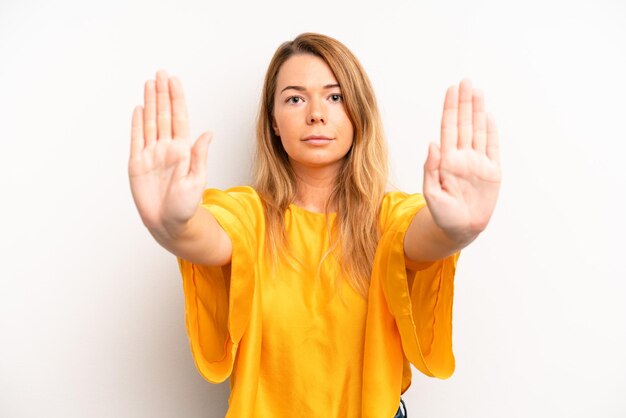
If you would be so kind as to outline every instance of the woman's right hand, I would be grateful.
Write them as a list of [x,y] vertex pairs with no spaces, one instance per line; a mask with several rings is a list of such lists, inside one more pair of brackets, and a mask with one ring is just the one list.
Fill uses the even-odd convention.
[[166,71],[157,71],[156,80],[146,80],[144,94],[144,108],[137,106],[134,110],[132,118],[131,149],[128,169],[132,195],[144,225],[150,229],[157,229],[167,233],[173,233],[191,219],[200,204],[207,176],[206,153],[212,136],[209,132],[202,133],[193,146],[189,136],[189,128],[188,115],[182,85],[176,77],[168,77]]

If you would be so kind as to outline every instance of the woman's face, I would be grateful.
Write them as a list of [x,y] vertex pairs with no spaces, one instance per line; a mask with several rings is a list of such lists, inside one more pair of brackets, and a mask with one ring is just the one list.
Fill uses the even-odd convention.
[[296,171],[300,168],[329,168],[338,170],[353,141],[353,126],[345,110],[340,87],[330,68],[323,59],[311,54],[299,54],[291,57],[283,63],[278,73],[274,103],[273,127],[275,134],[279,136],[292,165]]

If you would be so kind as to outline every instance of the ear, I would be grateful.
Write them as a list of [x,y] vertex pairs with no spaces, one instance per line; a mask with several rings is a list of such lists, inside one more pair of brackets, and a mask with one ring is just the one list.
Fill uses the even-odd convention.
[[280,134],[276,120],[274,116],[272,116],[272,129],[273,129],[276,136],[280,137]]

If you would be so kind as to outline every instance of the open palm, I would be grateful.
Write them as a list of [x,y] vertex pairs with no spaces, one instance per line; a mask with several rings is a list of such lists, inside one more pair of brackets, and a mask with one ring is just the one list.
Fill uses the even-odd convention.
[[145,109],[138,105],[133,112],[131,136],[131,150],[128,169],[132,195],[144,224],[149,227],[164,227],[181,225],[192,217],[200,201],[205,185],[207,172],[206,155],[211,136],[208,132],[202,134],[193,146],[189,137],[189,125],[186,105],[181,83],[176,77],[168,78],[165,71],[158,71],[156,81],[148,80],[145,84],[144,97]]
[[451,236],[461,238],[474,236],[486,227],[495,207],[501,183],[501,174],[498,135],[493,118],[485,112],[484,97],[482,91],[472,88],[470,80],[464,78],[459,87],[451,86],[446,93],[442,119],[440,147],[433,143],[430,144],[428,157],[424,167],[424,193],[428,206],[437,225]]

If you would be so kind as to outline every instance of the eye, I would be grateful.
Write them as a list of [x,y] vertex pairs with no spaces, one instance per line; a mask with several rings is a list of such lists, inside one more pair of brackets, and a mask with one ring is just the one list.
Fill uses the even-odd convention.
[[291,103],[296,104],[301,102],[302,100],[302,98],[298,96],[292,96],[286,99],[287,104],[288,103]]
[[341,102],[343,100],[343,96],[340,94],[332,94],[330,97],[331,101],[336,102]]

